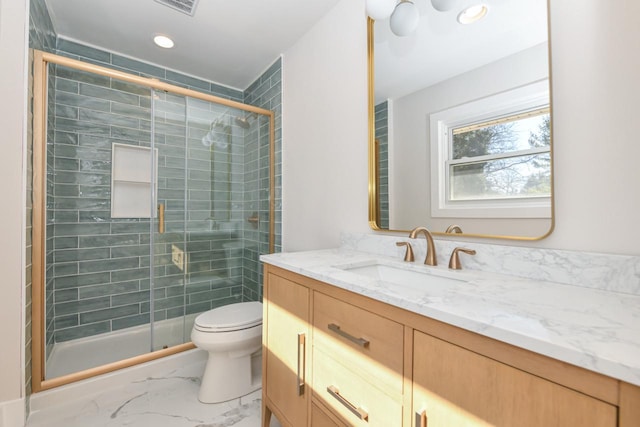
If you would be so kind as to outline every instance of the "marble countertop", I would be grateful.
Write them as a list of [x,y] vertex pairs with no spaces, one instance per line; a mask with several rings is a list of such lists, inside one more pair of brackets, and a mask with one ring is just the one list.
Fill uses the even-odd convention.
[[[345,249],[272,254],[260,256],[262,261],[398,307],[544,355],[636,385],[640,387],[640,296],[469,270],[450,271],[446,266],[431,267],[422,265],[420,261],[409,264],[393,258]],[[434,286],[426,283],[423,288],[406,287],[348,271],[348,268],[375,263],[434,275]],[[438,277],[448,278],[446,285],[438,284]]]

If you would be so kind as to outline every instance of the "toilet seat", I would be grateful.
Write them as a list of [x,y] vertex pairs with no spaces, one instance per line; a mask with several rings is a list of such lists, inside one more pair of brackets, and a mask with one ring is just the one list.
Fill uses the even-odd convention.
[[251,328],[262,324],[262,304],[259,302],[246,302],[231,304],[213,309],[203,313],[196,317],[194,324],[194,328],[200,331],[213,333],[234,331]]

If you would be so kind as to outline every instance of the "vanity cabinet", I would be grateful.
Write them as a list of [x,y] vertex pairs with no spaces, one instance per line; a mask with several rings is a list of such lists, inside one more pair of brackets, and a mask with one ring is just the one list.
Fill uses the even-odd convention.
[[263,427],[268,427],[272,411],[285,427],[342,427],[353,426],[384,427],[457,427],[474,426],[529,427],[570,426],[593,427],[640,427],[640,388],[605,376],[446,324],[412,312],[267,264],[265,270],[263,353]]
[[617,407],[609,404],[455,345],[416,331],[414,337],[413,384],[413,405],[417,427],[482,426],[515,426],[524,427],[549,426],[617,427]]
[[310,398],[310,391],[306,383],[308,372],[310,321],[310,293],[309,289],[283,277],[267,273],[265,277],[268,284],[265,288],[264,299],[263,334],[263,422],[266,418],[265,427],[269,426],[269,414],[273,410],[283,426],[307,426]]
[[403,325],[363,309],[316,291],[313,296],[313,399],[320,401],[352,426],[391,427],[402,427],[403,335]]

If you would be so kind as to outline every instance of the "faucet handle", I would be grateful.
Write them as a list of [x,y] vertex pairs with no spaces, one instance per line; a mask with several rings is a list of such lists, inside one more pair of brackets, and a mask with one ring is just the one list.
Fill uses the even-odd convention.
[[463,233],[463,232],[460,226],[455,224],[451,224],[446,230],[445,233],[449,234],[454,233]]
[[405,246],[406,246],[406,250],[404,258],[404,261],[409,262],[413,262],[414,260],[414,255],[411,244],[408,242],[396,242],[396,246],[400,247]]
[[452,252],[449,263],[449,268],[458,270],[462,269],[462,265],[459,258],[459,252],[463,252],[470,255],[475,255],[476,251],[471,249],[460,247],[456,247]]

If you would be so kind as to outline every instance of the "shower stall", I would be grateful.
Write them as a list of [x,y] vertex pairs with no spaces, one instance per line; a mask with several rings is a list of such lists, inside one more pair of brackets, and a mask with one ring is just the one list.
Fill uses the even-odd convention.
[[271,111],[146,78],[37,51],[34,62],[34,100],[33,389],[37,391],[192,348],[190,334],[195,316],[202,312],[233,302],[261,300],[259,254],[274,251],[274,115]]

